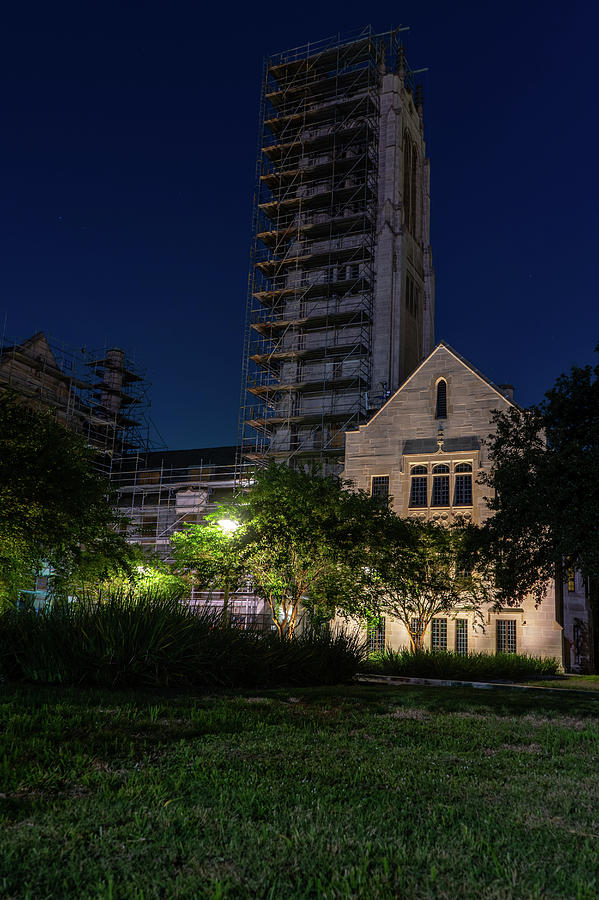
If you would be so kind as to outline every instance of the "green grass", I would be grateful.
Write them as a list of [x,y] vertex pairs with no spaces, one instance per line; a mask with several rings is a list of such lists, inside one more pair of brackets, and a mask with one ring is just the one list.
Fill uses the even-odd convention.
[[372,655],[360,667],[360,671],[365,674],[388,675],[478,681],[526,681],[549,676],[557,676],[561,669],[559,662],[554,658],[541,658],[520,654],[500,653],[492,654],[480,652],[464,655],[448,651],[432,650],[421,650],[414,653],[407,649],[393,650],[389,649]]
[[407,686],[398,689],[367,685],[204,696],[43,686],[3,686],[0,703],[1,816],[0,897],[37,898],[295,898],[596,898],[599,894],[599,701],[591,696],[506,691],[446,690]]
[[542,686],[549,688],[554,688],[574,690],[599,691],[599,676],[595,675],[568,675],[554,680],[550,679],[544,680]]

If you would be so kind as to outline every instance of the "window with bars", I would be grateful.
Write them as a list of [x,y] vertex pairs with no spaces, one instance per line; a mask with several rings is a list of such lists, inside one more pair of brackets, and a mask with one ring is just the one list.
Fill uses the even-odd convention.
[[385,649],[385,633],[386,619],[382,617],[377,620],[372,622],[367,625],[367,637],[368,651],[370,654],[382,651]]
[[431,650],[447,650],[447,618],[433,618],[431,624]]
[[388,501],[389,493],[389,478],[388,474],[383,476],[373,476],[371,484],[371,496],[385,503]]
[[439,419],[443,419],[447,418],[447,382],[442,378],[437,384],[436,401],[435,418]]
[[497,652],[510,653],[516,653],[516,620],[505,620],[497,620],[496,625],[497,645]]
[[458,654],[467,655],[468,651],[468,621],[465,619],[456,619],[455,644],[455,652]]
[[449,474],[450,470],[448,465],[442,464],[433,466],[432,470],[433,476],[431,506],[436,507],[446,507],[450,505],[449,500]]
[[567,570],[567,586],[568,592],[573,592],[576,590],[575,575],[575,571],[573,566],[569,566]]
[[460,463],[455,466],[454,505],[459,506],[472,506],[472,465],[468,463]]

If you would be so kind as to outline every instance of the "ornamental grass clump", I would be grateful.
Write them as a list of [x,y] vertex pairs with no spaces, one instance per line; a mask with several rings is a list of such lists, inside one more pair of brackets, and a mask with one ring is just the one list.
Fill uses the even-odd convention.
[[308,631],[292,640],[282,640],[274,633],[239,629],[215,610],[207,609],[197,610],[182,602],[179,594],[145,594],[117,593],[100,601],[84,599],[66,603],[56,603],[40,611],[13,608],[0,613],[0,676],[6,680],[46,683],[83,684],[111,687],[229,688],[236,687],[331,684],[349,680],[365,657],[365,650],[358,638],[341,631]]
[[552,657],[542,658],[519,654],[501,653],[493,654],[481,653],[460,654],[448,651],[426,650],[412,651],[406,648],[395,651],[390,649],[371,655],[359,670],[364,673],[410,677],[423,677],[477,681],[527,681],[550,676],[554,677],[562,671],[559,661]]

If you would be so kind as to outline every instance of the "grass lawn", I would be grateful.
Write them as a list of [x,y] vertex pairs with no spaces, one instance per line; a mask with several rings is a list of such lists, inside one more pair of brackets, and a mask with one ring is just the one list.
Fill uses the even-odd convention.
[[599,697],[548,693],[367,685],[205,697],[3,685],[0,696],[0,896],[11,898],[282,898],[596,898],[599,894]]
[[[547,687],[572,690],[576,690],[599,691],[599,676],[595,675],[574,675],[553,680],[549,679],[543,680],[542,686]],[[539,684],[538,680],[537,682],[527,682],[530,684]]]

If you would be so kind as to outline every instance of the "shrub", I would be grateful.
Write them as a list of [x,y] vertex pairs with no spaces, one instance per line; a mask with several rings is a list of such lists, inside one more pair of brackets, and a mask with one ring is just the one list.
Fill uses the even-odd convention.
[[68,604],[56,604],[41,611],[11,609],[0,614],[0,675],[9,680],[106,686],[191,687],[239,687],[330,684],[349,680],[365,657],[365,648],[356,635],[349,635],[342,631],[307,631],[293,640],[281,640],[276,634],[239,630],[212,610],[198,611],[181,602],[177,593],[169,596],[150,594],[116,594],[99,602],[83,600]]
[[547,676],[554,676],[562,671],[559,661],[551,657],[542,658],[525,655],[504,653],[490,654],[480,652],[464,655],[446,651],[421,650],[414,653],[407,649],[393,650],[387,649],[369,657],[359,670],[364,673],[392,675],[408,677],[427,677],[462,680],[493,680],[522,681]]

